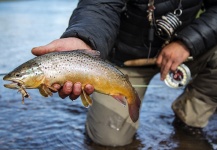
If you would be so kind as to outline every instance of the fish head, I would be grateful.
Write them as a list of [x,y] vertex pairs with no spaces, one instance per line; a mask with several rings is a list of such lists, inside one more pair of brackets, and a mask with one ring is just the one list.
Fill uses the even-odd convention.
[[19,89],[19,87],[28,88],[37,88],[43,81],[45,77],[44,76],[43,72],[37,67],[26,65],[21,65],[3,77],[3,80],[7,81],[11,81],[11,83],[9,84],[5,84],[3,85],[7,88],[14,89]]

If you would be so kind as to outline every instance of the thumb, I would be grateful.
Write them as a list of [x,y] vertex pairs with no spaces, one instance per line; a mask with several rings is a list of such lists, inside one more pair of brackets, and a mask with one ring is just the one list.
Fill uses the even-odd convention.
[[51,52],[55,51],[55,47],[51,42],[50,44],[43,46],[35,47],[31,50],[32,54],[36,55],[37,56],[43,55]]

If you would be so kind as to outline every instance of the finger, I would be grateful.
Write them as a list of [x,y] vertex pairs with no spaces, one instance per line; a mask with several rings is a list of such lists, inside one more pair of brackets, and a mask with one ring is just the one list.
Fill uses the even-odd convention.
[[36,55],[37,56],[43,55],[51,52],[54,51],[52,47],[50,45],[48,46],[42,46],[36,47],[31,50],[32,54]]
[[[94,87],[92,85],[88,84],[84,86],[86,87],[84,89],[87,95],[91,95],[94,91]],[[79,95],[75,95],[74,93],[69,96],[71,100],[73,100],[77,99],[80,95],[79,92],[80,94],[80,90],[78,93]]]
[[161,67],[162,60],[162,56],[160,55],[159,55],[156,61],[157,66],[160,67]]
[[92,85],[88,84],[84,86],[86,87],[84,89],[87,94],[90,95],[94,92],[94,87]]
[[78,82],[74,84],[73,87],[73,94],[77,96],[79,96],[80,95],[82,90],[82,86],[80,82]]
[[73,87],[73,91],[72,92],[69,96],[71,100],[73,100],[77,99],[80,95],[82,91],[82,86],[80,82],[78,82],[74,84]]
[[176,71],[178,66],[180,65],[177,63],[173,63],[171,66],[170,70],[172,71]]
[[172,61],[167,61],[167,63],[162,65],[164,66],[161,67],[161,80],[164,80],[165,79],[167,74],[169,73],[172,63]]
[[72,94],[70,95],[69,96],[69,97],[72,101],[77,99],[79,96]]
[[51,88],[52,92],[56,93],[55,92],[59,90],[60,90],[61,86],[58,84],[54,84],[51,86],[57,90],[55,91],[54,92]]
[[63,86],[61,90],[59,92],[59,96],[63,99],[67,97],[73,90],[73,86],[72,82],[68,81],[63,85]]
[[44,46],[41,46],[33,48],[31,52],[33,52],[31,53],[37,56],[43,55],[48,53],[53,52],[56,50],[57,44],[56,43],[58,42],[54,41]]

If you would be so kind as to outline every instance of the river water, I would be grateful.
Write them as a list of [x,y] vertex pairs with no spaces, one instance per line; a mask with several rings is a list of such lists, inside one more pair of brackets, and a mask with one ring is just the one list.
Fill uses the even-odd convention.
[[[50,98],[45,98],[41,96],[37,90],[28,90],[32,100],[26,100],[24,105],[21,101],[21,95],[17,91],[4,88],[3,85],[5,83],[1,78],[0,83],[0,150],[9,149],[73,149],[107,150],[114,149],[122,150],[129,149],[160,150],[170,149],[183,150],[202,150],[217,149],[217,114],[213,115],[207,127],[203,130],[205,134],[203,138],[196,138],[185,134],[184,132],[175,130],[172,124],[174,117],[171,107],[172,101],[181,93],[183,89],[176,90],[168,88],[164,83],[159,80],[159,75],[156,75],[150,85],[158,85],[161,87],[149,87],[142,105],[140,121],[140,126],[133,142],[127,146],[114,148],[101,146],[93,143],[85,136],[85,130],[84,126],[86,118],[87,109],[83,107],[80,100],[74,101],[73,102],[68,99],[63,100],[59,98],[57,94]],[[18,0],[8,1],[0,1],[0,73],[7,73],[22,63],[34,57],[30,51],[33,47],[46,44],[55,39],[59,38],[67,26],[69,18],[78,1],[72,0],[51,0],[47,1],[37,0]]]

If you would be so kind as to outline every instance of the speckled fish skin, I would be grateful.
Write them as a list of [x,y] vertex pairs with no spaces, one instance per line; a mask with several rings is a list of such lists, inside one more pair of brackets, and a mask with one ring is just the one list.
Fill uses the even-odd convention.
[[[122,96],[126,98],[128,104],[129,112],[131,119],[135,122],[139,118],[140,100],[138,95],[134,89],[126,76],[120,71],[109,63],[103,60],[96,56],[98,52],[93,52],[89,54],[89,50],[72,50],[74,51],[55,52],[36,57],[19,66],[3,78],[4,80],[13,81],[13,83],[9,84],[5,84],[5,87],[14,89],[19,88],[18,85],[22,85],[22,89],[38,88],[41,94],[46,97],[52,94],[51,90],[56,90],[52,88],[52,84],[57,83],[63,85],[67,81],[71,81],[72,83],[79,82],[82,84],[82,89],[86,84],[90,84],[94,86],[96,92],[97,92],[113,96],[115,98],[124,103]],[[90,98],[83,91],[81,99],[87,99],[88,102],[83,102],[84,105],[88,106],[91,102]]]

